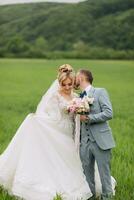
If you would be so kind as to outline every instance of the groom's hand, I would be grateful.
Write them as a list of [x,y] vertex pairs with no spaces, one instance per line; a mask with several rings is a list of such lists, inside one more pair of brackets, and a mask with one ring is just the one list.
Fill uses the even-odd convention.
[[89,117],[88,119],[88,116],[84,115],[80,115],[80,121],[84,121],[82,122],[88,121]]

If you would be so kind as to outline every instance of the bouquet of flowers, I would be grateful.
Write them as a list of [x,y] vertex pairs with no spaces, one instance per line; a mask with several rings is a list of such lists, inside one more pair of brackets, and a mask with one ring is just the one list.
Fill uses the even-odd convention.
[[90,105],[93,104],[94,98],[90,98],[87,96],[82,97],[84,98],[77,98],[79,97],[72,99],[72,100],[67,107],[67,112],[69,113],[73,113],[82,115],[86,115],[89,114],[90,110]]

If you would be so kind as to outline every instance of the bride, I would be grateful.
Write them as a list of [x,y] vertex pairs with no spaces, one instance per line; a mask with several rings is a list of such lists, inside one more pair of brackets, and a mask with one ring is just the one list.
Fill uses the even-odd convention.
[[65,109],[69,102],[74,96],[73,92],[74,74],[70,65],[64,65],[59,68],[58,78],[52,85],[42,98],[37,108],[36,113],[32,113],[27,116],[21,125],[7,148],[0,157],[0,185],[1,185],[10,192],[9,193],[26,200],[52,200],[54,196],[58,193],[65,199],[70,200],[76,200],[81,199],[85,200],[91,197],[92,194],[84,176],[80,160],[75,148],[73,137],[74,126],[73,117],[65,113]]

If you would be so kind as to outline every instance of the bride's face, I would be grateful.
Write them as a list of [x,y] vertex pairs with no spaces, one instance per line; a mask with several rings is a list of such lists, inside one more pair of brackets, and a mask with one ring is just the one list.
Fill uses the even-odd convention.
[[73,80],[72,80],[69,78],[68,78],[63,81],[62,82],[60,85],[62,92],[66,94],[70,94],[73,88]]

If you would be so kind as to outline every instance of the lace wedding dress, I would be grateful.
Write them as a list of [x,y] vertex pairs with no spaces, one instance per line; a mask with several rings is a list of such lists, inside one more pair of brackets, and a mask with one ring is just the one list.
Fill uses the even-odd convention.
[[52,200],[56,193],[60,193],[64,199],[69,200],[78,200],[82,199],[85,200],[91,197],[92,195],[89,187],[84,176],[82,166],[74,144],[73,136],[74,128],[74,124],[73,117],[65,113],[65,108],[69,102],[61,96],[57,91],[58,85],[57,80],[49,91],[44,95],[42,99],[37,108],[36,113],[32,114],[32,113],[27,116],[17,131],[15,135],[7,148],[4,152],[0,157],[0,185],[3,185],[10,193],[22,198],[26,200]]

